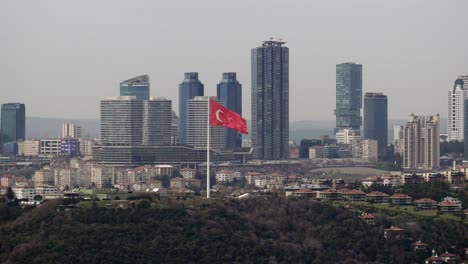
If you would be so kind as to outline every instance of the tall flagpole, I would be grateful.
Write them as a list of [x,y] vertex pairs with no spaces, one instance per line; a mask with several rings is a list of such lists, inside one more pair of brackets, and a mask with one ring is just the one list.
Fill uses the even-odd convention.
[[207,119],[207,198],[210,198],[210,99],[208,96],[208,109],[207,114],[208,112]]

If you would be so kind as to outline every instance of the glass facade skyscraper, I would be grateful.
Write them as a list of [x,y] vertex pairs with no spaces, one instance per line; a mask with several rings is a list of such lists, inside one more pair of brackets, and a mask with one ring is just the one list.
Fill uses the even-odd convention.
[[388,107],[387,96],[381,93],[366,93],[364,99],[364,138],[377,140],[378,144],[378,151],[381,155],[387,145],[388,131]]
[[26,128],[25,121],[25,105],[21,103],[10,103],[1,105],[1,145],[11,142],[20,141],[25,139],[25,132]]
[[[219,100],[224,103],[225,107],[241,115],[242,115],[242,86],[236,78],[236,72],[228,72],[222,74],[222,78],[221,82],[217,86],[217,96]],[[242,145],[242,135],[234,130],[224,128],[225,132],[225,148],[240,148]]]
[[198,78],[198,72],[188,72],[184,74],[184,78],[183,82],[179,86],[179,122],[180,120],[179,127],[179,140],[180,144],[187,144],[187,104],[188,100],[192,99],[196,96],[204,96],[204,86]]
[[139,100],[149,100],[150,94],[150,87],[149,76],[147,75],[141,75],[128,80],[124,81],[120,83],[120,96],[135,96]]
[[119,97],[110,97],[101,101],[101,142],[103,145],[126,146],[142,145],[143,115],[143,101],[139,100],[134,96],[121,96]]
[[362,121],[360,112],[362,107],[362,65],[353,63],[344,63],[336,65],[336,107],[335,111],[336,119],[336,124],[335,133],[341,129],[345,129],[350,128],[359,132]]
[[251,111],[252,115],[251,138],[252,145],[255,157],[261,160],[280,160],[289,158],[289,49],[283,46],[286,42],[269,40],[263,42],[262,46],[251,50],[252,89],[251,98]]

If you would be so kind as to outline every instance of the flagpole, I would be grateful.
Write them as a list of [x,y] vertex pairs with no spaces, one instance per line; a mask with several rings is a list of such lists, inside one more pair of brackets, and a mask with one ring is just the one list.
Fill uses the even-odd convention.
[[208,96],[208,109],[207,114],[208,112],[207,119],[207,198],[210,198],[210,99]]

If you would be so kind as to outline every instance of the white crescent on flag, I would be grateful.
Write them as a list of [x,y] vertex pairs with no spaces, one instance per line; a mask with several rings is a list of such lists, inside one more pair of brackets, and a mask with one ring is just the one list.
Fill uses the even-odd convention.
[[217,110],[215,114],[216,115],[216,119],[220,122],[223,123],[224,121],[220,119],[219,114],[222,113],[224,114],[225,113],[221,110]]

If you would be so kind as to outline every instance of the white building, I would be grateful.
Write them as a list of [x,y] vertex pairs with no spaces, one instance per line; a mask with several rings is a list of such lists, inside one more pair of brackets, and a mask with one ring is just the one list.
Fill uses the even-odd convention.
[[25,141],[18,142],[18,155],[23,156],[38,156],[40,152],[40,141],[38,140],[23,140]]
[[[197,96],[187,101],[187,144],[195,147],[202,148],[206,148],[207,142],[207,127],[208,121],[209,97],[205,96]],[[223,127],[217,126],[210,126],[210,147],[214,149],[223,149],[225,145],[225,131]],[[217,100],[217,97],[211,97],[212,99]]]
[[150,100],[143,102],[143,132],[142,139],[143,145],[171,145],[172,128],[171,130],[172,122],[172,101],[168,99],[161,97],[156,97],[158,98],[151,97]]
[[63,123],[62,126],[62,138],[74,138],[78,139],[82,137],[82,132],[81,127],[76,125],[73,123]]
[[96,145],[97,144],[96,140],[92,139],[80,139],[80,154],[85,157],[89,157],[93,155],[92,147]]
[[396,125],[393,129],[394,135],[394,152],[399,155],[402,156],[404,151],[404,126],[400,125]]
[[189,168],[183,168],[179,170],[180,173],[182,177],[187,179],[188,178],[195,178],[195,173],[197,172],[193,169]]
[[61,145],[62,142],[61,139],[41,139],[40,142],[40,154],[43,155],[57,156],[61,155],[62,146]]
[[376,140],[367,139],[361,141],[362,157],[360,158],[365,159],[366,159],[370,161],[377,161],[378,159],[378,141]]
[[412,114],[404,128],[404,142],[403,165],[403,169],[435,169],[439,167],[440,163],[440,119],[439,114],[431,116],[416,116]]
[[352,144],[353,142],[361,139],[360,132],[356,130],[350,129],[342,129],[338,131],[335,136],[338,144]]
[[447,141],[458,141],[460,142],[464,140],[464,111],[465,99],[468,99],[468,76],[460,76],[455,82],[452,88],[449,89],[448,94],[448,102],[447,137]]
[[234,180],[234,176],[232,171],[225,170],[221,170],[216,172],[216,182],[232,182]]
[[56,194],[58,191],[56,187],[52,186],[41,186],[39,187],[35,187],[36,193],[42,196],[52,194]]
[[114,179],[117,172],[115,168],[113,167],[109,167],[97,165],[92,167],[91,172],[91,181],[95,184],[96,188],[103,188],[114,184]]
[[37,194],[35,189],[33,188],[14,187],[12,190],[14,193],[16,198],[19,199],[26,199],[29,201],[33,201],[34,198]]

